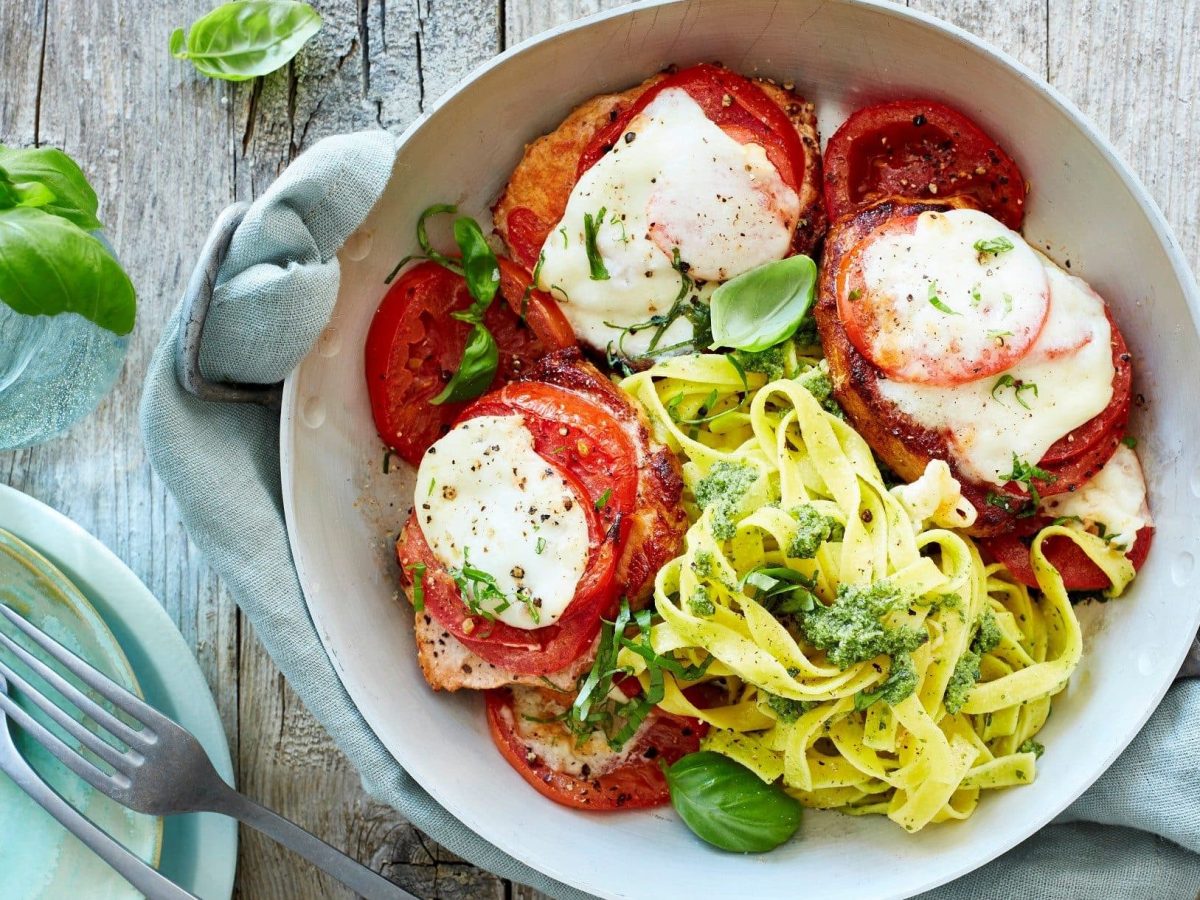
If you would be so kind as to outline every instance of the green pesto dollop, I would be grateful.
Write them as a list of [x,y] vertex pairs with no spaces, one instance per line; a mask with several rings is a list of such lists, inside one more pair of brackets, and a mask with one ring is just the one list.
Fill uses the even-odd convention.
[[728,461],[719,461],[711,468],[708,474],[697,482],[694,493],[697,504],[703,510],[712,510],[712,529],[714,537],[720,540],[727,540],[733,537],[736,530],[736,523],[741,501],[760,475],[754,466]]
[[1040,758],[1046,750],[1043,744],[1031,738],[1023,742],[1018,749],[1018,753],[1034,753],[1036,758]]
[[977,632],[971,645],[982,654],[992,650],[1000,643],[1002,636],[998,623],[993,612],[990,608],[985,608],[977,624]]
[[765,697],[767,705],[779,721],[790,724],[795,722],[802,715],[818,704],[812,702],[789,698],[767,692],[762,690],[761,694]]
[[768,381],[778,380],[790,374],[786,349],[787,343],[770,347],[761,351],[734,351],[733,355],[744,371],[748,373],[759,373],[765,375]]
[[704,617],[712,616],[715,612],[715,605],[710,596],[707,586],[699,584],[688,597],[688,606],[693,615]]
[[854,705],[856,710],[862,711],[880,699],[893,706],[901,702],[911,695],[917,687],[919,679],[910,653],[902,653],[893,657],[889,674],[881,686],[872,692],[861,691],[855,696]]
[[824,410],[840,418],[844,418],[844,414],[839,405],[833,396],[833,384],[826,361],[822,359],[819,364],[799,374],[796,378],[796,382],[809,391],[820,404]]
[[884,655],[895,657],[911,652],[927,641],[929,635],[924,629],[910,626],[889,626],[881,619],[894,610],[907,607],[907,597],[901,590],[885,579],[869,585],[839,585],[835,601],[827,607],[819,603],[803,615],[801,627],[809,641],[818,648],[825,651],[830,662],[843,669],[853,664]]
[[988,607],[977,621],[975,633],[968,648],[956,663],[944,695],[943,703],[949,713],[957,714],[965,703],[969,693],[979,679],[982,656],[1000,643],[1001,635],[998,624],[992,611]]
[[704,550],[695,553],[691,565],[692,570],[698,578],[703,579],[711,578],[715,572],[715,562],[713,554],[709,551]]
[[844,537],[844,526],[834,518],[823,514],[810,504],[803,504],[791,510],[791,515],[797,522],[797,530],[786,550],[786,555],[791,558],[800,559],[812,559],[821,545],[830,540],[839,541]]

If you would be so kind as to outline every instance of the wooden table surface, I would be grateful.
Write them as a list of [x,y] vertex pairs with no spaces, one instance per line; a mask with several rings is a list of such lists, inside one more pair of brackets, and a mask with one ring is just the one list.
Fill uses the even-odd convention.
[[[137,428],[137,404],[146,365],[213,218],[228,202],[256,197],[300,151],[323,135],[378,125],[398,133],[426,106],[479,63],[543,29],[616,4],[613,0],[315,0],[325,27],[290,66],[264,79],[236,86],[204,79],[167,54],[167,35],[215,6],[218,0],[0,0],[0,144],[61,146],[81,163],[101,197],[101,217],[140,294],[139,320],[121,382],[97,412],[63,438],[29,450],[0,455],[0,479],[68,514],[114,550],[160,599],[193,648],[217,700],[242,789],[425,898],[501,898],[538,896],[456,859],[362,792],[354,771],[283,680],[222,585],[187,539],[172,501],[149,468]],[[1200,0],[912,0],[910,4],[959,24],[1020,59],[1073,100],[1107,133],[1162,207],[1195,270],[1200,253]],[[254,832],[243,830],[237,890],[241,898],[301,900],[349,895],[339,885]]]

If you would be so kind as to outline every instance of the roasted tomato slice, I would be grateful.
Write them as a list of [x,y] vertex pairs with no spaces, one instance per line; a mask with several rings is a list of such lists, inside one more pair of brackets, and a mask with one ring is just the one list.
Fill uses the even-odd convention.
[[637,455],[626,432],[607,410],[583,395],[555,385],[532,381],[513,383],[472,403],[458,421],[484,416],[521,415],[533,438],[534,450],[573,487],[588,518],[590,543],[588,562],[569,607],[554,625],[528,630],[468,614],[458,588],[427,544],[416,517],[410,518],[399,545],[400,563],[409,570],[415,562],[426,565],[423,586],[426,609],[456,638],[484,660],[519,675],[540,675],[560,671],[584,653],[598,634],[602,617],[614,615],[621,588],[614,576],[638,499]]
[[1110,310],[1106,310],[1110,326],[1114,369],[1113,397],[1106,409],[1089,421],[1070,432],[1050,447],[1039,465],[1052,469],[1078,458],[1116,432],[1118,439],[1122,436],[1130,411],[1132,396],[1132,358],[1121,332]]
[[507,241],[513,255],[524,265],[531,268],[535,265],[543,244],[552,224],[545,222],[531,210],[525,207],[518,207],[510,212],[507,221]]
[[701,64],[677,72],[656,83],[611,124],[598,132],[581,157],[577,171],[580,176],[610,150],[622,136],[629,122],[643,110],[663,91],[670,88],[683,89],[703,110],[710,120],[739,142],[760,144],[786,184],[799,194],[805,167],[805,154],[803,145],[787,115],[757,84],[737,74],[710,64]]
[[[1055,477],[1052,481],[1034,480],[1034,485],[1040,496],[1045,497],[1076,490],[1096,474],[1111,458],[1125,432],[1132,400],[1132,357],[1111,311],[1106,310],[1110,326],[1113,365],[1114,369],[1113,394],[1108,406],[1094,417],[1053,444],[1037,465]],[[998,493],[1008,500],[1013,511],[1018,511],[1027,504],[1028,494],[1020,487],[1010,483]]]
[[826,208],[831,221],[884,198],[899,197],[918,200],[962,197],[1015,230],[1021,226],[1025,209],[1026,183],[1017,165],[994,140],[965,115],[945,105],[927,100],[899,100],[865,107],[852,114],[828,142],[824,159]]
[[[927,212],[889,217],[845,253],[837,267],[836,298],[838,313],[847,336],[859,352],[894,380],[941,385],[957,385],[993,376],[1018,364],[1039,339],[1050,311],[1050,292],[1041,262],[1028,246],[1015,247],[996,268],[1018,259],[1012,280],[1022,288],[1007,297],[1002,322],[997,321],[1000,305],[998,296],[967,304],[955,298],[956,309],[949,308],[936,293],[937,279],[932,282],[931,295],[903,291],[916,291],[912,281],[869,283],[866,275],[872,250],[889,244],[911,251],[914,235],[936,233],[939,249],[948,254],[976,254],[969,244],[947,240],[945,230],[931,228],[926,221],[949,222],[952,216],[983,218],[977,211],[951,210],[943,213]],[[1003,326],[1008,332],[1002,341],[990,337],[989,329]],[[938,271],[927,263],[920,266],[925,278]],[[899,253],[905,261],[920,259],[923,253]],[[930,321],[943,320],[935,326]]]
[[[1057,569],[1068,591],[1102,590],[1110,586],[1109,579],[1073,541],[1059,534],[1046,539],[1043,548],[1047,561]],[[993,561],[1004,565],[1015,580],[1029,587],[1038,588],[1031,560],[1029,541],[1031,537],[1015,534],[1007,534],[978,541],[985,555]],[[1140,570],[1148,555],[1155,528],[1147,526],[1138,531],[1128,558],[1136,570]]]
[[698,750],[704,727],[698,720],[675,716],[654,708],[639,732],[622,751],[610,751],[601,734],[590,737],[582,749],[575,746],[575,738],[560,723],[532,721],[551,718],[566,709],[573,696],[540,688],[498,688],[487,692],[486,707],[491,737],[505,759],[528,783],[545,796],[565,806],[596,811],[656,807],[669,801],[668,786],[659,761],[669,766],[683,756]]
[[[434,406],[428,402],[440,392],[460,362],[471,326],[452,318],[449,313],[467,308],[472,302],[464,278],[431,261],[410,268],[389,290],[372,319],[365,346],[365,370],[373,417],[382,440],[415,466],[426,449],[444,432],[467,404],[463,403]],[[549,351],[575,345],[573,332],[555,303],[540,291],[526,291],[531,276],[515,264],[501,258],[500,295],[485,314],[485,323],[500,348],[500,362],[495,383],[504,384],[523,372]]]

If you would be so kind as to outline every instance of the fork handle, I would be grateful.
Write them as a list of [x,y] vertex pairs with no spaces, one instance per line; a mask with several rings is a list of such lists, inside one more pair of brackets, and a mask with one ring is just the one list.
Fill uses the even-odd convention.
[[198,900],[195,895],[175,884],[112,838],[79,812],[26,766],[6,759],[0,768],[12,778],[21,789],[68,830],[150,900]]
[[367,900],[420,900],[370,869],[283,817],[226,786],[226,790],[213,800],[212,810],[231,816],[265,834],[309,861]]

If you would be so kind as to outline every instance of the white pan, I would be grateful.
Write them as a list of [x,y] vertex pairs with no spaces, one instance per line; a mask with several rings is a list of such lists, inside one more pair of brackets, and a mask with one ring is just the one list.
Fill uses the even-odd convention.
[[[969,872],[1031,835],[1087,788],[1126,746],[1164,695],[1200,623],[1195,553],[1200,526],[1200,426],[1191,385],[1200,351],[1196,327],[1200,301],[1177,244],[1144,188],[1076,109],[1035,75],[960,30],[904,8],[863,0],[670,0],[602,14],[520,45],[478,70],[405,133],[390,186],[363,228],[343,250],[340,294],[331,328],[287,382],[281,443],[285,505],[292,547],[313,620],[352,699],[394,757],[447,809],[488,841],[556,879],[606,897],[899,897],[919,892]],[[970,819],[908,835],[886,820],[810,812],[797,840],[761,857],[726,854],[696,840],[670,811],[599,814],[566,810],[535,793],[502,759],[488,738],[480,696],[433,694],[417,670],[409,607],[399,603],[391,543],[410,508],[411,472],[385,474],[364,388],[362,348],[367,327],[394,262],[414,250],[415,217],[433,202],[456,202],[482,220],[528,141],[554,127],[576,104],[594,94],[632,85],[665,65],[714,60],[745,74],[760,73],[791,81],[816,104],[822,133],[829,136],[851,109],[876,100],[908,95],[938,98],[965,111],[1009,150],[1033,185],[1025,233],[1033,243],[1089,281],[1112,305],[1136,359],[1136,391],[1145,397],[1131,423],[1148,476],[1158,530],[1148,563],[1125,599],[1080,609],[1087,637],[1084,659],[1042,735],[1047,748],[1034,785],[990,793]]]

